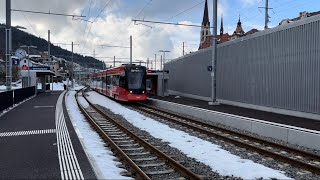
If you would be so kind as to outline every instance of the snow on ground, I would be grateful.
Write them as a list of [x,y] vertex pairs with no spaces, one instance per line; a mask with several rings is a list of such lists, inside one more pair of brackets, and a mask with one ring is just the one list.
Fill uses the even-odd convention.
[[62,90],[63,92],[64,88],[64,83],[62,82],[58,82],[56,83],[55,81],[54,83],[50,83],[50,89],[53,90]]
[[[97,133],[91,128],[89,124],[85,119],[78,108],[75,98],[75,91],[69,91],[66,97],[66,106],[68,110],[69,115],[73,125],[75,128],[79,138],[89,158],[96,173],[97,173],[98,179],[131,179],[131,178],[120,175],[120,172],[124,171],[124,169],[118,168],[117,165],[122,163],[112,160],[115,158],[112,152],[105,147],[104,148],[105,143],[101,139]],[[83,102],[84,100],[82,97],[80,101]],[[82,105],[85,106],[85,104]]]
[[[12,90],[17,89],[21,89],[22,88],[22,84],[21,81],[16,81],[18,82],[13,82],[12,85]],[[0,92],[6,91],[6,85],[0,85]]]
[[76,90],[76,91],[81,89],[85,87],[83,85],[75,84],[74,83],[74,88],[71,90]]
[[213,171],[217,171],[220,175],[231,176],[231,175],[245,179],[253,179],[258,178],[269,179],[273,178],[282,179],[291,179],[285,176],[283,172],[269,168],[246,159],[243,159],[223,149],[218,145],[212,143],[190,135],[185,132],[171,128],[168,126],[143,115],[135,111],[128,109],[117,103],[95,92],[89,92],[88,99],[94,103],[110,109],[113,113],[121,115],[129,122],[140,129],[149,133],[153,136],[169,143],[170,146],[178,149],[189,157],[194,158],[203,163],[211,167]]

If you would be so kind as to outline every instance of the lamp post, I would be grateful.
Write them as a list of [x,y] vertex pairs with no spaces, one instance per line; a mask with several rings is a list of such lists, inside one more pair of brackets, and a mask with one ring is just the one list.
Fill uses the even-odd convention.
[[29,87],[30,87],[30,83],[31,85],[30,80],[30,55],[29,57],[30,53],[30,48],[37,48],[37,47],[32,45],[26,46],[28,45],[23,45],[19,47],[23,48],[27,48],[28,54],[27,59],[28,57],[28,84],[27,82],[28,86]]
[[165,86],[164,81],[165,83],[164,78],[164,70],[165,56],[166,51],[167,52],[171,52],[167,50],[159,50],[159,52],[163,52],[163,63],[161,59],[161,67],[159,68],[162,68],[162,75],[163,73],[162,78],[162,97],[164,97],[164,90]]
[[212,74],[211,72],[212,80],[212,91],[211,95],[212,101],[207,104],[212,105],[219,105],[216,98],[217,91],[216,89],[217,71],[217,1],[219,0],[213,0],[213,29],[212,34],[213,38],[212,43]]
[[[12,62],[11,58],[12,44],[11,27],[12,29],[11,22],[11,0],[6,0],[6,27],[5,25],[6,31],[6,90],[9,91],[12,89],[11,83],[12,81]],[[27,28],[25,28],[20,26],[16,26],[16,28],[25,29]]]
[[9,91],[11,90],[12,74],[12,66],[11,53],[12,47],[11,42],[12,44],[11,37],[11,0],[6,0],[6,90]]

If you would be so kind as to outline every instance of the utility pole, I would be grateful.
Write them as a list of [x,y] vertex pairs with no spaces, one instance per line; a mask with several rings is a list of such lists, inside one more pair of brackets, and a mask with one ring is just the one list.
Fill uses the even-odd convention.
[[217,101],[216,100],[216,91],[217,67],[217,0],[213,0],[213,29],[212,34],[213,38],[212,45],[212,74],[211,72],[212,80],[212,101],[208,103],[210,104],[208,105],[218,105]]
[[[50,30],[48,30],[48,61],[50,71],[51,69],[51,53],[50,50],[51,52],[50,47]],[[49,83],[51,84],[51,79],[49,75]],[[52,85],[52,91],[53,89],[53,83]],[[50,86],[50,91],[51,89],[51,85]]]
[[268,0],[264,0],[266,1],[265,10],[265,28],[264,26],[265,30],[268,29],[269,16],[268,12],[269,8],[268,4]]
[[268,29],[269,17],[270,19],[268,11],[269,9],[273,9],[274,8],[269,8],[269,7],[268,3],[269,5],[268,0],[265,0],[265,7],[259,7],[257,8],[261,8],[265,9],[265,27],[264,28],[265,30]]
[[162,56],[161,54],[160,61],[160,66],[159,70],[162,70]]
[[6,90],[9,91],[10,91],[12,86],[11,87],[12,79],[12,64],[11,53],[12,49],[11,45],[12,41],[11,36],[11,0],[6,0]]
[[156,53],[155,56],[155,60],[154,58],[155,64],[155,71],[156,69]]
[[73,41],[71,45],[72,47],[72,81],[71,86],[73,89],[74,85],[74,59],[73,54],[74,56],[73,49]]
[[183,42],[183,57],[184,55],[185,50],[184,52],[185,45],[185,42]]
[[130,64],[132,64],[132,36],[130,36]]
[[149,58],[147,58],[147,69],[149,69]]
[[115,67],[115,59],[116,57],[114,55],[113,67]]

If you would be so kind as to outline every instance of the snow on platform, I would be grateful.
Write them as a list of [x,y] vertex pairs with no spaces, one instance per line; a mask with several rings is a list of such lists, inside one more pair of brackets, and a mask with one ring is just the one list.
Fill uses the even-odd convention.
[[[105,143],[101,139],[98,134],[94,131],[81,113],[77,105],[75,98],[75,91],[69,91],[66,96],[66,105],[70,118],[80,140],[91,163],[98,178],[99,179],[133,179],[131,178],[120,175],[120,171],[121,172],[126,170],[116,167],[122,163],[112,160],[115,158],[112,152],[105,147]],[[76,89],[80,88],[82,87],[78,85]],[[81,103],[85,100],[82,98]]]
[[285,176],[283,172],[269,168],[260,164],[258,164],[250,160],[244,159],[229,152],[223,149],[218,145],[212,143],[190,135],[185,132],[171,128],[169,126],[152,119],[132,110],[128,109],[117,103],[95,92],[89,92],[88,99],[96,104],[100,105],[109,109],[114,113],[122,116],[129,122],[138,128],[147,132],[153,137],[161,139],[166,142],[168,142],[171,147],[178,149],[189,157],[194,158],[203,163],[211,167],[213,171],[217,171],[220,175],[227,176],[231,176],[231,175],[245,179],[253,179],[258,178],[269,179],[273,178],[282,179],[291,179]]

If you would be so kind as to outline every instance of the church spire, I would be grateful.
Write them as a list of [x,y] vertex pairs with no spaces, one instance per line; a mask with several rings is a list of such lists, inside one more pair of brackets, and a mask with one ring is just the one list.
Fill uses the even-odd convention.
[[224,34],[223,21],[223,14],[221,17],[221,21],[220,32],[220,36]]
[[240,26],[241,26],[240,13],[239,15],[239,19],[237,25]]
[[210,26],[209,18],[208,7],[207,0],[205,2],[205,6],[204,11],[202,25],[205,26]]

